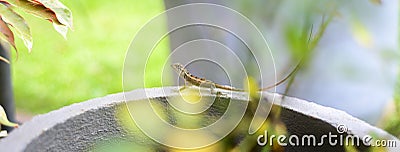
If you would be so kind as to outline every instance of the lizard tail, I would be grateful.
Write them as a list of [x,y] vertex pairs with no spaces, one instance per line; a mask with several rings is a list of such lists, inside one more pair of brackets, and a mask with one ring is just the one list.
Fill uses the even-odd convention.
[[292,72],[288,74],[285,78],[274,84],[270,86],[263,88],[260,89],[260,91],[263,91],[268,90],[277,86],[281,84],[291,77],[294,73],[296,73],[301,66],[302,64],[301,60],[292,71]]

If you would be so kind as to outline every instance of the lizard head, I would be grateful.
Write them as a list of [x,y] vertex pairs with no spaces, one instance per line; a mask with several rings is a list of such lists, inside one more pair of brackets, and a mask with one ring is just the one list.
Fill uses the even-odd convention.
[[179,63],[175,63],[171,65],[175,70],[178,74],[185,72],[185,70],[186,70],[182,64]]

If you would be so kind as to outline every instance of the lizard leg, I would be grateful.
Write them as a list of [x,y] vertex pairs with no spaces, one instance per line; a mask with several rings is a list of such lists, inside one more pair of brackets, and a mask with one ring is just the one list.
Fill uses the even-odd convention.
[[180,91],[182,91],[187,88],[185,84],[184,86],[180,87],[179,90]]
[[216,88],[214,84],[210,83],[209,85],[211,94],[217,94],[216,90],[215,92],[215,88]]
[[212,93],[216,95],[216,98],[224,97],[228,97],[229,96],[225,93],[220,92],[222,91],[215,91],[217,92]]
[[179,87],[179,91],[183,91],[184,89],[188,88],[189,85],[190,87],[190,83],[187,83],[187,81],[185,81],[183,86],[180,88]]
[[227,95],[219,91],[214,90],[216,89],[216,88],[214,84],[211,84],[210,88],[211,94],[215,94],[218,98],[221,96],[225,96]]

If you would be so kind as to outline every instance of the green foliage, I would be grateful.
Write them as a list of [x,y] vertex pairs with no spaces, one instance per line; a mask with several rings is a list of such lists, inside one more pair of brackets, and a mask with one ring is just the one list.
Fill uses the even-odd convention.
[[399,95],[400,89],[400,72],[398,75],[397,82],[395,88],[394,98],[395,110],[396,110],[390,117],[388,121],[384,127],[385,127],[385,130],[394,135],[400,138],[400,118],[398,117],[400,114],[400,93]]
[[[45,24],[42,19],[21,13],[32,28],[32,35],[35,39],[35,43],[30,54],[20,52],[18,60],[12,64],[14,90],[17,108],[28,112],[39,113],[45,113],[73,103],[122,91],[122,70],[125,54],[130,42],[138,30],[150,19],[165,10],[162,1],[151,2],[145,1],[114,1],[98,0],[96,1],[64,1],[64,4],[74,12],[74,31],[69,33],[66,41],[54,31],[51,24]],[[159,54],[162,58],[167,53]],[[17,46],[21,44],[19,39],[17,41]],[[143,83],[143,80],[138,80],[138,83]],[[155,66],[158,64],[151,64]]]
[[[399,116],[400,114],[400,92],[399,94],[400,90],[400,67],[399,70],[396,86],[394,87],[396,87],[394,93],[395,91],[394,98],[394,99],[396,111],[397,116]],[[400,135],[400,132],[399,133]]]
[[3,125],[13,127],[18,127],[18,124],[10,122],[8,119],[6,114],[2,106],[0,106],[0,124]]
[[[299,60],[298,64],[294,70],[296,70],[293,74],[289,79],[284,94],[286,94],[289,92],[290,88],[293,83],[297,73],[303,66],[307,66],[312,58],[315,49],[320,40],[325,32],[327,27],[332,20],[335,15],[335,10],[334,10],[328,14],[327,19],[325,19],[326,15],[321,13],[322,21],[318,28],[317,32],[313,35],[313,26],[310,21],[310,18],[304,18],[307,22],[303,29],[300,29],[294,26],[287,26],[285,32],[286,39],[290,48],[293,60],[295,61]],[[309,30],[306,28],[310,28]]]

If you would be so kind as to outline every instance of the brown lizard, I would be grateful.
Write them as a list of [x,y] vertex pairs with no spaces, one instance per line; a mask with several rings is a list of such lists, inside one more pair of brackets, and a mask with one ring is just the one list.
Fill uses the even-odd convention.
[[[211,91],[213,91],[213,89],[217,88],[225,90],[236,91],[242,92],[246,91],[243,89],[239,89],[231,86],[223,85],[218,84],[204,78],[200,78],[193,75],[181,64],[179,63],[175,63],[171,65],[179,75],[180,77],[184,79],[185,83],[185,85],[181,88],[178,90],[182,90],[186,88],[186,84],[193,85],[201,87],[211,88]],[[283,79],[273,85],[263,88],[262,88],[257,91],[263,91],[268,90],[274,87],[279,85],[284,82],[298,70],[300,66],[300,63],[298,63],[294,70],[288,75]]]

